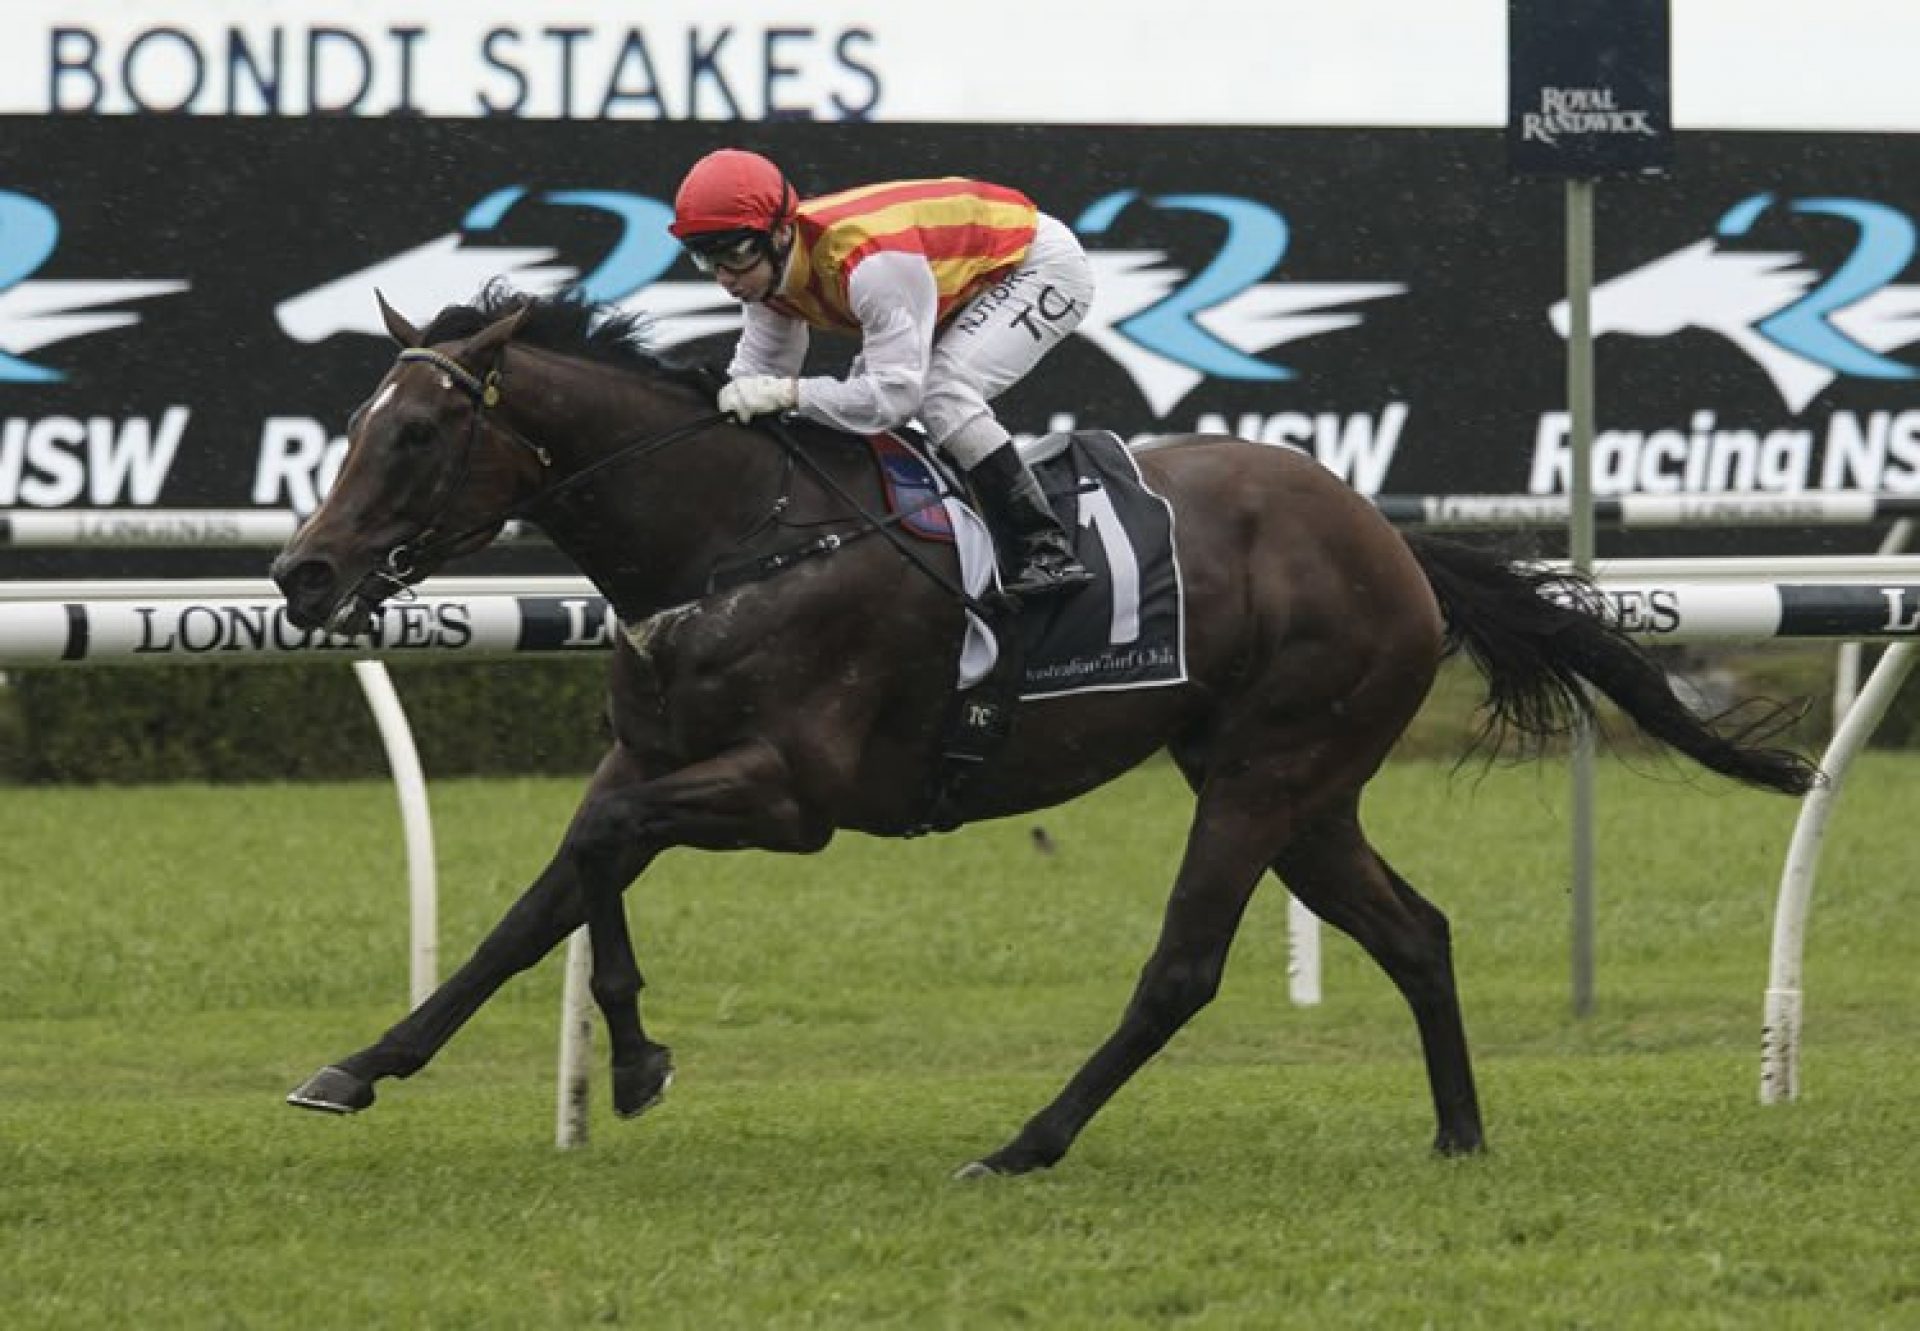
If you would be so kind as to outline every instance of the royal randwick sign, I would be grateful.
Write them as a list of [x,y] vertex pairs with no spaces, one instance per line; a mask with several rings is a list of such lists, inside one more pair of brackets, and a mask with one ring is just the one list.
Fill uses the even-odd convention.
[[1669,0],[1509,0],[1509,113],[1507,135],[1510,167],[1520,176],[1589,177],[1659,173],[1670,167],[1672,154]]

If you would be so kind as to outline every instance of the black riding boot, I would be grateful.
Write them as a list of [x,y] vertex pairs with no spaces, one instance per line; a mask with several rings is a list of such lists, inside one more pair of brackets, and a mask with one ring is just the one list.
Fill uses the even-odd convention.
[[993,450],[967,472],[981,512],[994,539],[1005,592],[1018,597],[1039,598],[1074,592],[1096,580],[1074,557],[1069,539],[1047,501],[1044,490],[1010,441]]

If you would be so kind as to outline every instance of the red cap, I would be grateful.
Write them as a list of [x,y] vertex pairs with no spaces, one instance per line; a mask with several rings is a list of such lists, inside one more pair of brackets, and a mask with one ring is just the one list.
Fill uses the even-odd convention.
[[675,197],[675,218],[668,231],[681,240],[700,234],[745,229],[770,232],[794,213],[795,195],[777,166],[765,157],[738,149],[720,149],[702,158],[690,169]]

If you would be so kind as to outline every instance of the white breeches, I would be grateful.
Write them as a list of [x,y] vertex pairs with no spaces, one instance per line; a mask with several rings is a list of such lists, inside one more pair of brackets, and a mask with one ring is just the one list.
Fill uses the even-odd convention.
[[1092,268],[1075,235],[1064,223],[1041,213],[1032,246],[1021,266],[966,304],[936,337],[920,417],[933,443],[966,470],[1010,438],[986,404],[1022,378],[1082,322],[1094,296]]

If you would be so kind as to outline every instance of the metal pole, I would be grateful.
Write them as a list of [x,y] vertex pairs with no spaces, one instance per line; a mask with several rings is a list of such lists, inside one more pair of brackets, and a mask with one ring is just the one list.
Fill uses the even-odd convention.
[[[1593,356],[1590,312],[1593,263],[1592,180],[1570,179],[1566,187],[1566,228],[1569,323],[1567,383],[1570,424],[1570,465],[1569,561],[1576,574],[1591,575],[1595,554],[1591,453],[1594,428]],[[1571,834],[1572,838],[1571,935],[1572,1010],[1577,1017],[1590,1014],[1594,998],[1594,932],[1593,829],[1594,739],[1591,727],[1581,723],[1573,736]]]
[[584,925],[569,936],[565,955],[558,1062],[558,1092],[556,1102],[556,1146],[563,1150],[586,1146],[589,1135],[588,1099],[590,1078],[588,1063],[593,1021],[589,985],[591,967],[589,937]]
[[1902,641],[1891,646],[1879,661],[1858,701],[1851,707],[1821,760],[1827,779],[1805,797],[1791,840],[1775,908],[1767,990],[1764,997],[1760,1099],[1762,1104],[1789,1102],[1798,1097],[1800,1085],[1798,1065],[1803,999],[1802,958],[1814,879],[1827,825],[1842,782],[1892,704],[1915,664],[1913,641]]
[[1321,926],[1318,917],[1295,897],[1288,896],[1288,931],[1289,945],[1288,966],[1290,999],[1296,1006],[1316,1006],[1322,1002]]
[[437,966],[437,882],[429,803],[423,771],[410,727],[387,670],[380,661],[355,661],[352,667],[374,718],[383,743],[399,801],[408,868],[410,914],[409,987],[411,1006],[417,1007],[435,989]]

